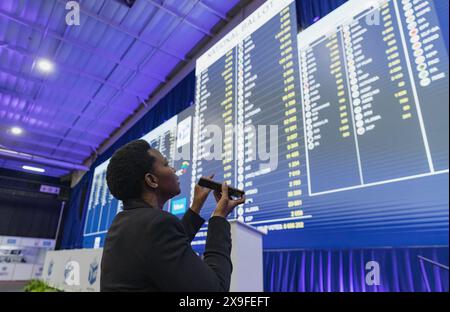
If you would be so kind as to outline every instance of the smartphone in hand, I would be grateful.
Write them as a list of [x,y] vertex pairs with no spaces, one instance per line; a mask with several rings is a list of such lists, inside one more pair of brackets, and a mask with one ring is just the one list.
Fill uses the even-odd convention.
[[[222,184],[218,182],[205,178],[201,177],[198,183],[198,185],[211,189],[220,193],[222,190]],[[229,186],[228,189],[228,193],[230,197],[239,198],[240,198],[246,193],[242,190],[240,190]]]

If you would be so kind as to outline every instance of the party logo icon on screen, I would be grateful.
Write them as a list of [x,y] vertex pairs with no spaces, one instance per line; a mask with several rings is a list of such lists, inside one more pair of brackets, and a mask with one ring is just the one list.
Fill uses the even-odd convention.
[[96,282],[97,278],[98,268],[99,266],[97,260],[94,260],[90,265],[88,277],[88,281],[90,285],[92,285]]
[[184,197],[182,198],[171,201],[171,208],[170,210],[172,214],[176,215],[184,213],[186,210],[186,198]]

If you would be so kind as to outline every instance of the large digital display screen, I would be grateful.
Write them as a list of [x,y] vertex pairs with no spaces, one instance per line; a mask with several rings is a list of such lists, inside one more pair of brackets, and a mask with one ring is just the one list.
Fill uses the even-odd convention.
[[[165,208],[180,218],[192,202],[193,187],[200,177],[214,173],[216,181],[224,181],[246,191],[246,203],[236,208],[229,217],[249,224],[267,232],[264,241],[264,248],[346,248],[448,245],[448,142],[449,137],[448,44],[448,0],[413,0],[349,1],[305,30],[297,34],[295,1],[290,0],[269,0],[213,46],[197,60],[195,104],[143,137],[167,157],[179,174],[182,193],[170,201]],[[102,246],[105,233],[115,214],[121,210],[120,204],[112,198],[106,187],[104,162],[95,169],[85,228],[85,247]],[[200,213],[207,221],[216,206],[211,195]],[[200,252],[205,242],[207,222],[192,243]]]

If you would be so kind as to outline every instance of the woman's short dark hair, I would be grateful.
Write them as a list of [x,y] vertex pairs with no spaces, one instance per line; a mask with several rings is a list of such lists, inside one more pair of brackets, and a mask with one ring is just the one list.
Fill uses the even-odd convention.
[[112,195],[119,200],[123,200],[140,198],[142,194],[143,182],[145,174],[151,172],[152,170],[155,159],[148,151],[152,149],[147,141],[140,139],[128,143],[116,151],[111,158],[107,168],[106,178],[108,187]]

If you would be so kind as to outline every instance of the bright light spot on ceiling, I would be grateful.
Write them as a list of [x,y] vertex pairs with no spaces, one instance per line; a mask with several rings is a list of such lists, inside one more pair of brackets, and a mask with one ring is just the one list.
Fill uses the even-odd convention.
[[17,135],[21,135],[23,132],[22,128],[18,127],[12,127],[10,130],[12,134]]
[[38,69],[42,72],[44,73],[48,73],[52,72],[54,68],[54,65],[50,60],[43,58],[39,59],[38,59],[36,64]]
[[37,172],[41,173],[45,172],[45,169],[37,167],[30,166],[26,165],[23,165],[22,168],[29,171]]

